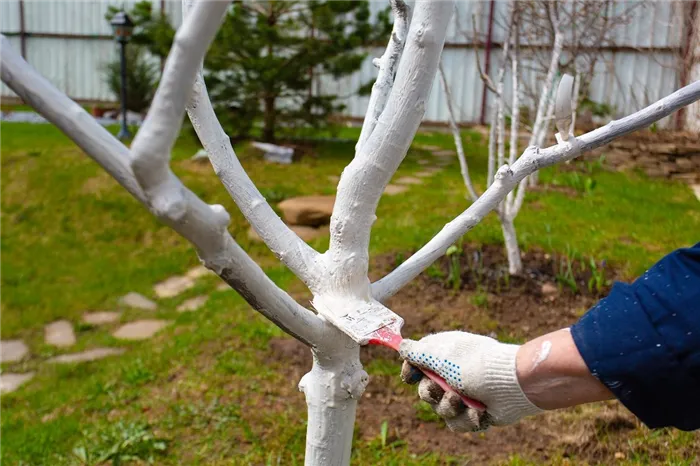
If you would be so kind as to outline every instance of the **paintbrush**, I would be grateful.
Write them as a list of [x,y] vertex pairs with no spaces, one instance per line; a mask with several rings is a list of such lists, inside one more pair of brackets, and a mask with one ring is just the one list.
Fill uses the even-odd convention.
[[[325,297],[315,297],[312,304],[319,314],[355,341],[361,345],[371,344],[385,346],[398,351],[403,338],[401,334],[401,329],[404,323],[404,319],[375,300],[367,301],[343,298],[332,298]],[[439,385],[443,390],[457,393],[467,407],[481,411],[485,411],[486,407],[483,403],[472,399],[458,392],[446,382],[444,378],[429,369],[419,368],[425,375]]]

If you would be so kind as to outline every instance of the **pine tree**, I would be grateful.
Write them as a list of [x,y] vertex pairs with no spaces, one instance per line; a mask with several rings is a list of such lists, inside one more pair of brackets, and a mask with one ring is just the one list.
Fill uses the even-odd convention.
[[[390,29],[388,11],[383,11],[372,21],[368,1],[290,1],[275,0],[266,2],[238,1],[233,3],[205,59],[205,79],[218,116],[230,136],[236,138],[247,137],[257,123],[262,125],[262,139],[273,142],[281,133],[288,134],[301,128],[319,128],[327,125],[330,116],[343,110],[338,95],[324,92],[318,85],[322,77],[327,76],[337,79],[351,74],[359,69],[367,54],[365,48],[373,42],[385,37]],[[171,45],[173,33],[167,29],[167,18],[153,13],[149,2],[139,2],[129,14],[136,25],[134,41],[147,47],[151,53],[164,57]],[[363,89],[347,89],[349,94]]]

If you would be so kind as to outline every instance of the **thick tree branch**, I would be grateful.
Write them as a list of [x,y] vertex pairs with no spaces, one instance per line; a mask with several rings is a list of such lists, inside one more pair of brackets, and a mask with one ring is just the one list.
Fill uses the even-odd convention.
[[373,133],[343,172],[338,187],[337,199],[331,221],[331,236],[330,247],[326,255],[332,270],[337,271],[330,279],[334,289],[350,291],[357,296],[369,297],[368,264],[368,250],[371,227],[376,218],[375,213],[377,205],[385,187],[405,156],[424,114],[446,35],[447,26],[453,11],[454,1],[442,1],[438,2],[419,0],[416,4],[403,55],[398,67],[396,81],[402,86],[394,86]]
[[535,146],[528,147],[512,167],[504,166],[499,169],[494,182],[479,199],[466,210],[442,229],[439,233],[417,252],[388,275],[372,285],[372,293],[375,299],[383,301],[394,294],[446,252],[447,248],[484,218],[487,213],[496,208],[511,189],[527,176],[542,168],[575,158],[581,154],[610,143],[613,140],[637,130],[641,129],[700,99],[700,81],[696,81],[653,104],[637,112],[619,120],[612,121],[604,126],[581,136],[545,149],[541,149]]
[[356,152],[360,151],[373,132],[379,119],[385,107],[394,83],[395,74],[404,49],[411,19],[411,8],[402,0],[390,0],[391,7],[394,15],[394,23],[390,39],[385,52],[380,58],[372,60],[379,71],[370,96],[368,107],[358,141],[355,147]]
[[[320,254],[298,237],[279,217],[270,206],[244,170],[233,149],[230,139],[221,126],[214,111],[199,67],[187,106],[187,111],[193,126],[208,155],[216,173],[245,217],[272,252],[304,282],[313,290],[321,271],[319,264]],[[183,14],[187,17],[193,0],[184,0],[183,5]],[[211,3],[204,0],[200,3]]]
[[205,204],[176,180],[172,183],[182,201],[184,216],[179,219],[160,215],[152,206],[132,171],[129,149],[119,142],[78,105],[63,94],[25,62],[19,54],[13,50],[5,36],[0,35],[0,68],[2,81],[39,113],[61,130],[123,186],[131,194],[167,224],[194,245],[201,260],[235,289],[258,311],[288,333],[312,347],[324,332],[326,325],[310,311],[302,307],[271,281],[260,268],[235,242],[226,229],[229,218],[222,206]]

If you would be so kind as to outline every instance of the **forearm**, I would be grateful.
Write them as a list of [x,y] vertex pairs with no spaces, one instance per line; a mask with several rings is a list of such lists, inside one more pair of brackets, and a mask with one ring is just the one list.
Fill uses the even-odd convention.
[[569,407],[581,404],[611,399],[613,395],[604,385],[593,376],[580,354],[568,329],[562,329],[537,338],[523,345],[518,351],[516,358],[516,368],[518,381],[526,397],[539,408],[549,410]]

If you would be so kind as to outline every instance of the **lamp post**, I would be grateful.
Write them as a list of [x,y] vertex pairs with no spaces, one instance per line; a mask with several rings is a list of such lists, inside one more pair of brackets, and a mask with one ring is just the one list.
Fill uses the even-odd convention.
[[127,124],[127,86],[126,63],[126,46],[131,36],[134,25],[129,17],[123,10],[114,15],[110,23],[112,27],[115,39],[120,45],[120,62],[121,84],[121,113],[122,117],[121,128],[117,136],[121,141],[131,137]]

